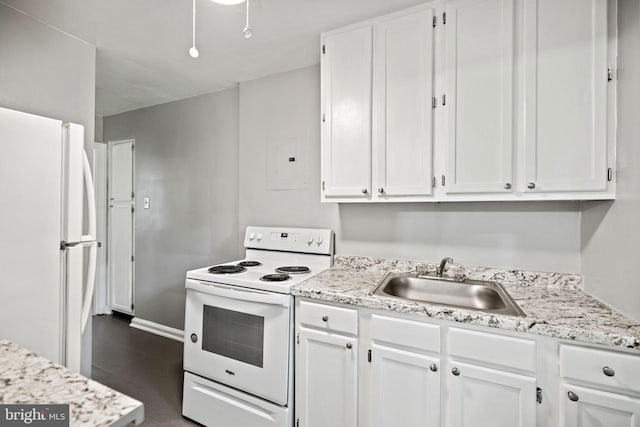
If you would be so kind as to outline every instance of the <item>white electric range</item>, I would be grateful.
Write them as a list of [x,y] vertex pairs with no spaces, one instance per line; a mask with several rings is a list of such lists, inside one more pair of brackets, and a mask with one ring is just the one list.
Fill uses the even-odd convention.
[[245,259],[187,272],[185,322],[183,415],[207,426],[214,427],[246,426],[257,427],[293,427],[293,298],[290,294],[292,286],[333,266],[334,238],[332,230],[277,227],[247,227],[244,241]]

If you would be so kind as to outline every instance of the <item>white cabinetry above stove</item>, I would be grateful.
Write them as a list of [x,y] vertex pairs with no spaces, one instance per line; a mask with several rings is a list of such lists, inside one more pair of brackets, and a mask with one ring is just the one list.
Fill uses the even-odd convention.
[[322,179],[321,200],[325,202],[351,202],[614,199],[615,191],[616,0],[459,0],[440,0],[323,34],[321,40]]

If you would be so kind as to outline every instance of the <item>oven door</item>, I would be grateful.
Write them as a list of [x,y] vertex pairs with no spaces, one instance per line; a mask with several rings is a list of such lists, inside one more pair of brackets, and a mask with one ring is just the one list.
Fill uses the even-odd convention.
[[186,279],[187,292],[185,318],[184,369],[191,372],[282,405],[287,404],[289,354],[292,336],[290,326],[291,295],[287,295]]

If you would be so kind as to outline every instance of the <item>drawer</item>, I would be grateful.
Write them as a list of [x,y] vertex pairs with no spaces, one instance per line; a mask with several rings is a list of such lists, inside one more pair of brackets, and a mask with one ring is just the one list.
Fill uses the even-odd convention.
[[482,364],[497,365],[522,371],[535,372],[536,368],[536,341],[502,335],[455,328],[450,328],[448,334],[448,344],[450,356],[473,360]]
[[371,322],[372,340],[433,352],[440,352],[440,326],[421,322],[373,314]]
[[590,348],[566,345],[560,345],[560,376],[565,378],[632,391],[636,393],[640,393],[640,356]]
[[353,335],[357,335],[358,329],[358,314],[357,310],[309,302],[301,300],[298,315],[298,321],[302,324],[338,332],[341,332]]

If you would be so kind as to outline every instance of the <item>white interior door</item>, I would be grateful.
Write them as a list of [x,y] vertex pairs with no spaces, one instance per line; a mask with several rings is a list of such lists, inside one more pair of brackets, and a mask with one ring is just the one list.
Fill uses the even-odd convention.
[[134,140],[109,142],[109,169],[108,173],[109,189],[108,259],[108,278],[111,309],[117,311],[129,314],[134,314],[134,196],[133,188],[134,182]]
[[107,227],[108,205],[107,185],[108,151],[107,144],[96,142],[94,145],[93,173],[96,199],[96,220],[97,224],[96,233],[96,239],[99,243],[98,252],[98,258],[96,272],[96,277],[93,312],[95,314],[105,314],[110,313],[108,296],[107,267]]
[[446,68],[447,90],[444,102],[447,110],[447,158],[444,185],[447,193],[512,192],[513,151],[514,57],[515,36],[514,23],[514,0],[454,0],[446,4]]

